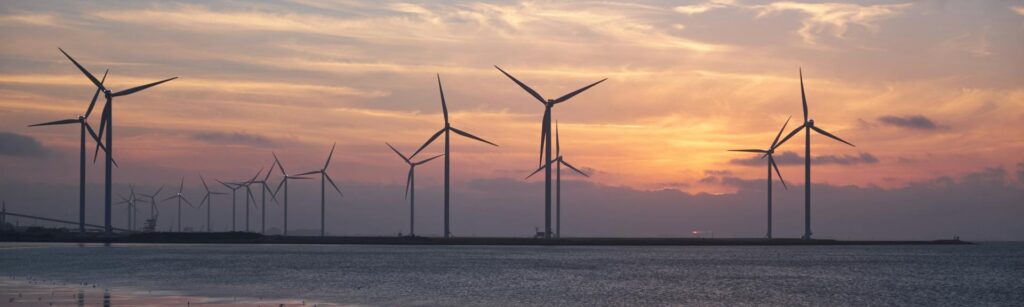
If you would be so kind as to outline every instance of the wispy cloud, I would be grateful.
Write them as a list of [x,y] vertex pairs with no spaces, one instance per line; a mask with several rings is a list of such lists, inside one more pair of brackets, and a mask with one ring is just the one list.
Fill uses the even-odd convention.
[[922,115],[897,116],[891,115],[878,117],[878,121],[883,124],[897,127],[924,130],[934,130],[939,128],[940,126],[930,119]]
[[878,21],[896,16],[913,4],[910,3],[892,4],[863,5],[843,3],[812,3],[790,2],[776,2],[770,4],[752,7],[758,11],[758,17],[788,11],[798,12],[806,15],[798,32],[806,43],[813,44],[817,41],[816,37],[821,34],[828,34],[842,39],[851,26],[859,26],[874,31],[878,30]]
[[[826,165],[830,164],[835,165],[842,165],[846,166],[864,164],[874,164],[879,163],[879,159],[870,153],[860,153],[856,155],[812,155],[812,163]],[[805,161],[802,155],[790,151],[774,154],[774,159],[778,165],[803,165]],[[767,160],[761,158],[761,155],[753,155],[748,158],[733,159],[728,162],[731,164],[749,166],[766,166]]]

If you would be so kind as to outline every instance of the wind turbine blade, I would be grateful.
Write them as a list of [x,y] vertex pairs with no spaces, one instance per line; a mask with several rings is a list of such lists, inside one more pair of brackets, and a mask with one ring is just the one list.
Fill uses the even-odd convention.
[[174,199],[180,196],[176,195],[172,195],[174,196],[171,196],[163,200],[164,202],[167,201]]
[[191,202],[187,200],[188,199],[182,196],[179,196],[183,202],[184,202],[191,207],[195,208],[195,207]]
[[295,175],[296,176],[301,176],[320,173],[323,171],[319,170],[315,170],[317,171],[312,171],[299,174]]
[[775,162],[773,157],[769,157],[769,162],[774,169],[776,175],[779,179],[782,184],[783,184],[784,188],[788,190],[788,187],[782,177],[779,169],[776,162]]
[[386,142],[386,145],[403,159],[405,162],[410,163],[409,158],[408,158],[401,153],[395,148],[393,146]]
[[727,151],[736,152],[742,152],[761,153],[766,153],[769,151],[757,149],[737,149],[735,150],[729,150]]
[[555,104],[563,102],[585,91],[590,88],[607,80],[607,78],[605,78],[572,92],[565,95],[559,98],[554,100]]
[[283,187],[285,182],[288,178],[284,178],[286,179],[280,181],[278,185],[275,189],[273,193],[271,194],[275,194],[279,192],[282,187]]
[[164,185],[161,185],[156,192],[153,193],[151,197],[155,197],[154,198],[161,193],[163,188],[164,188]]
[[429,158],[412,164],[417,165],[419,165],[424,164],[439,157],[444,156],[444,154],[440,154]]
[[204,178],[200,173],[199,176],[203,185],[205,190],[208,192],[210,191],[210,190]]
[[328,174],[324,173],[324,176],[335,190],[339,193],[340,196],[344,197],[343,193],[341,191],[330,176]]
[[254,196],[252,193],[251,189],[247,186],[246,188],[246,192],[247,196],[251,201],[252,199],[252,203],[255,203],[256,201]]
[[437,74],[437,77],[439,90],[441,101],[444,120],[447,125],[449,122],[449,117],[445,98],[441,81],[439,74]]
[[178,194],[179,193],[180,195],[183,191],[184,177],[181,177],[179,188]]
[[272,174],[272,172],[276,163],[272,163],[272,164],[268,170],[268,171],[265,175],[262,181],[266,182]]
[[275,152],[272,152],[273,158],[274,156],[275,165],[278,166],[279,169],[282,174],[283,175],[287,176],[287,174],[284,169],[282,164],[280,162]]
[[230,185],[229,184],[222,181],[218,179],[215,179],[217,182],[230,189],[234,190],[236,188],[234,188]]
[[804,122],[807,122],[808,118],[808,107],[806,98],[805,93],[803,80],[802,75],[802,69],[801,67],[799,71],[800,77],[800,82],[801,92],[802,104],[803,110]]
[[51,125],[59,125],[75,123],[79,123],[81,121],[77,119],[64,119],[66,120],[61,120],[49,122],[30,125],[28,127],[46,126]]
[[489,141],[483,139],[475,136],[466,132],[453,127],[452,126],[452,131],[456,132],[456,133],[469,138],[492,145],[497,147],[498,145]]
[[[99,88],[97,88],[92,99],[87,111],[83,117],[84,118],[88,118],[91,113],[92,112],[97,101],[99,95],[102,90]],[[109,69],[105,71],[101,81],[101,84],[105,82],[105,78],[106,78],[109,71]]]
[[309,177],[308,177],[290,176],[285,177],[288,179],[304,180],[309,179],[314,179]]
[[777,145],[781,135],[788,124],[791,118],[791,115],[784,124],[785,125],[781,128],[773,142],[770,148],[770,150],[774,150]]
[[812,127],[810,128],[819,133],[836,140],[840,142],[844,143],[853,147],[857,147],[851,143],[848,142],[816,126],[810,126]]
[[589,175],[582,171],[578,169],[571,165],[571,164],[560,157],[558,158],[560,159],[559,161],[566,166],[580,174],[586,177],[589,177]]
[[147,84],[120,91],[112,94],[111,96],[114,97],[129,95],[136,92],[141,91],[154,86],[176,79],[178,77],[173,77],[168,79],[167,79]]
[[778,147],[785,143],[785,142],[796,134],[800,131],[806,127],[806,124],[802,124],[802,125],[796,128],[792,131],[785,137],[779,142],[777,143],[775,147]]
[[523,179],[526,180],[528,179],[542,170],[546,167],[546,164],[541,166],[538,169],[531,173]]
[[275,195],[274,191],[270,190],[266,183],[263,183],[262,185],[264,190],[266,190],[271,196],[273,201],[276,203],[278,202],[276,198],[276,193]]
[[253,178],[246,182],[250,184],[254,182],[255,182],[256,178],[258,178],[261,173],[262,175],[262,167],[254,176]]
[[90,72],[81,65],[66,52],[60,48],[58,48],[60,51],[62,53],[89,79],[96,87],[102,89],[106,89],[101,82],[94,77]]
[[336,141],[332,146],[331,150],[328,157],[326,161],[323,169],[325,170],[327,169],[329,164],[331,161],[333,154],[334,151],[336,147]]
[[443,128],[437,132],[433,135],[417,150],[411,155],[410,154],[409,158],[413,158],[414,157],[420,152],[428,146],[440,136],[447,128]]
[[525,84],[506,72],[496,65],[495,64],[495,68],[496,68],[522,88],[541,103],[546,105],[547,103],[541,95]]
[[407,178],[404,195],[405,199],[408,199],[410,187],[411,183],[412,183],[414,167],[410,167],[407,176]]
[[210,198],[210,194],[208,193],[207,193],[202,200],[198,206],[200,209],[206,203],[207,203]]

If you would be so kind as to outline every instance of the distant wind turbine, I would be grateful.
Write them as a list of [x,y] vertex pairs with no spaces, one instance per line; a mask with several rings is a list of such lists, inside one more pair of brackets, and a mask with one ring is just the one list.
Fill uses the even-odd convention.
[[205,180],[201,174],[199,176],[206,192],[204,197],[198,206],[200,209],[205,203],[207,207],[207,223],[206,228],[207,232],[211,232],[211,219],[212,195],[222,195],[226,193],[211,191]]
[[[256,180],[262,172],[262,167],[253,177],[254,178],[240,184],[245,187],[247,196],[246,200],[245,221],[245,231],[248,232],[250,231],[250,224],[249,226],[250,218],[250,214],[249,210],[250,206],[255,206],[255,199],[251,191],[251,186]],[[249,201],[252,200],[252,203]]]
[[122,204],[126,205],[126,211],[127,215],[126,224],[125,228],[129,230],[134,230],[135,229],[134,225],[133,220],[134,211],[136,210],[135,205],[135,196],[133,191],[128,198],[120,194],[118,195],[121,199],[121,201],[115,204]]
[[183,189],[184,177],[182,177],[178,192],[174,195],[163,200],[163,201],[167,201],[173,199],[177,199],[177,231],[180,232],[182,231],[181,224],[181,203],[184,202],[190,207],[194,207],[186,198],[183,193]]
[[776,175],[785,188],[788,189],[782,177],[778,167],[774,159],[774,154],[775,150],[779,145],[779,139],[791,118],[791,116],[784,124],[777,134],[771,145],[766,149],[744,149],[730,150],[728,151],[741,152],[748,152],[764,154],[767,159],[768,164],[767,187],[767,230],[766,237],[770,240],[772,237],[772,222],[773,218],[772,203],[772,191],[773,167]]
[[802,239],[811,239],[811,215],[810,211],[811,201],[811,141],[810,134],[811,130],[845,144],[855,147],[856,146],[816,126],[814,120],[808,117],[808,107],[804,87],[801,68],[800,73],[801,96],[803,108],[803,112],[805,123],[795,129],[779,142],[779,146],[792,137],[802,129],[805,133],[805,232]]
[[283,235],[286,236],[288,235],[288,180],[297,180],[312,179],[308,177],[294,176],[288,175],[275,153],[272,152],[275,160],[275,164],[278,168],[282,174],[283,178],[277,187],[272,194],[276,194],[280,191],[283,185],[284,190],[283,219]]
[[450,219],[450,132],[454,132],[465,137],[492,145],[499,146],[496,144],[473,135],[469,133],[454,127],[450,124],[449,117],[440,77],[438,73],[437,77],[444,120],[444,127],[438,131],[432,136],[415,152],[409,158],[411,159],[428,146],[442,134],[444,134],[444,159],[445,163],[444,170],[445,185],[444,194],[444,237],[448,239],[451,235],[449,219]]
[[274,165],[271,165],[271,168],[265,175],[261,180],[256,180],[255,177],[248,182],[249,185],[254,184],[259,184],[261,187],[260,191],[261,193],[261,200],[260,204],[261,214],[261,229],[260,233],[265,235],[266,223],[266,196],[267,192],[270,192],[273,200],[276,202],[276,196],[273,191],[268,188],[267,180],[271,175]]
[[243,187],[243,185],[236,183],[226,183],[222,181],[218,180],[216,181],[232,191],[232,212],[231,214],[232,218],[232,222],[231,231],[234,232],[236,231],[236,195],[237,190]]
[[[100,138],[90,125],[87,120],[95,105],[101,90],[97,89],[84,115],[81,115],[74,119],[68,119],[49,122],[31,125],[29,127],[70,124],[77,123],[80,127],[80,167],[79,190],[79,233],[85,233],[85,204],[86,194],[85,190],[86,172],[86,132],[102,147]],[[108,72],[106,70],[100,83],[104,82]]]
[[[556,224],[555,237],[560,239],[560,200],[561,166],[564,165],[576,172],[585,177],[590,177],[586,173],[576,168],[566,161],[560,153],[560,139],[558,135],[558,126],[556,121],[555,130],[555,136],[556,158],[549,163],[556,163]],[[543,165],[526,177],[526,180],[542,170],[546,169],[550,165]]]
[[414,163],[412,160],[401,153],[387,142],[386,145],[398,155],[409,167],[405,191],[405,197],[410,200],[409,227],[410,237],[415,237],[414,227],[415,205],[415,167],[431,161],[443,155],[443,154],[434,156]]
[[327,173],[327,170],[337,143],[334,143],[328,156],[323,168],[319,170],[309,171],[295,176],[302,176],[314,174],[320,174],[321,178],[321,237],[325,236],[325,183],[328,181],[340,196],[344,197],[344,195],[335,183]]
[[103,82],[94,77],[90,72],[81,65],[68,54],[59,48],[61,52],[99,89],[103,91],[106,101],[100,124],[99,135],[103,135],[106,128],[105,142],[101,142],[106,145],[105,164],[105,210],[104,217],[105,221],[104,228],[106,234],[112,234],[111,217],[112,191],[111,193],[112,183],[113,149],[112,138],[113,140],[113,98],[132,94],[169,81],[176,79],[175,77],[139,86],[116,92],[114,92],[104,86]]
[[552,233],[551,228],[551,198],[552,172],[551,167],[553,158],[552,155],[552,145],[551,126],[552,110],[555,105],[566,101],[590,88],[607,80],[607,78],[598,81],[562,96],[556,99],[545,99],[540,94],[499,67],[494,66],[500,71],[545,106],[541,132],[541,146],[540,150],[542,153],[541,161],[537,164],[544,167],[545,171],[545,238],[550,238]]
[[157,214],[157,210],[156,205],[157,204],[156,199],[164,187],[162,184],[155,192],[151,194],[144,194],[140,193],[140,195],[148,199],[151,206],[151,214],[150,218],[155,219]]

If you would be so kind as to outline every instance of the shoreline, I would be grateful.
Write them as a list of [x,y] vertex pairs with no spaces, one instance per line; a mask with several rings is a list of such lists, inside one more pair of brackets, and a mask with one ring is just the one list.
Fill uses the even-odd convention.
[[778,246],[861,245],[971,245],[975,243],[956,239],[948,240],[836,240],[830,239],[768,238],[619,238],[581,237],[546,239],[515,237],[464,237],[450,238],[426,237],[340,236],[266,236],[255,233],[237,232],[202,233],[166,233],[162,232],[146,233],[118,234],[108,237],[100,233],[42,232],[44,233],[0,233],[0,242],[69,243],[139,243],[162,244],[312,244],[335,245],[462,245],[525,246]]
[[187,306],[194,304],[205,306],[237,307],[246,306],[341,306],[341,305],[293,299],[270,299],[242,297],[212,297],[183,294],[171,291],[151,290],[139,290],[105,287],[94,284],[82,283],[71,283],[54,280],[46,280],[20,277],[7,276],[0,281],[0,305],[9,306]]

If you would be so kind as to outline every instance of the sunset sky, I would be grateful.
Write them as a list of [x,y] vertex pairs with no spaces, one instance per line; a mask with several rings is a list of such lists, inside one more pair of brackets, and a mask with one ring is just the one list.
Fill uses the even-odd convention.
[[[385,140],[410,153],[443,124],[435,74],[441,75],[454,126],[501,145],[497,148],[453,137],[453,182],[463,188],[484,182],[518,182],[536,167],[542,106],[492,66],[496,64],[551,99],[603,78],[609,80],[555,108],[566,159],[594,174],[591,178],[567,177],[592,189],[621,189],[640,194],[677,190],[682,197],[741,194],[745,186],[725,177],[763,185],[765,170],[761,160],[726,149],[765,148],[790,115],[790,130],[802,120],[798,69],[803,68],[811,116],[817,125],[857,145],[853,148],[818,136],[813,136],[814,184],[882,192],[904,190],[946,178],[958,183],[980,173],[1002,172],[998,184],[1012,198],[993,201],[1016,204],[987,214],[1021,217],[1024,195],[1024,1],[867,1],[836,3],[737,1],[639,2],[587,1],[413,2],[297,1],[100,2],[5,1],[0,6],[0,185],[9,204],[30,212],[32,198],[12,187],[67,186],[54,201],[77,201],[78,129],[74,126],[27,128],[28,124],[74,117],[84,112],[94,88],[56,48],[61,47],[94,73],[110,68],[107,85],[116,90],[175,76],[179,79],[115,101],[116,183],[144,186],[175,185],[183,175],[191,192],[201,198],[197,175],[238,181],[271,164],[274,151],[291,173],[319,169],[332,143],[338,144],[330,172],[351,197],[339,202],[384,202],[400,215],[406,166],[384,145]],[[803,148],[801,135],[780,147],[778,157],[790,196],[794,224],[799,215]],[[763,218],[763,186],[747,206],[752,230],[736,226],[738,234],[758,236]],[[523,227],[541,226],[542,188],[529,188]],[[416,181],[424,189],[436,189],[442,177],[440,162],[419,168]],[[366,232],[398,231],[406,217],[394,215],[388,226]],[[90,184],[102,183],[101,163],[88,167]],[[439,212],[422,212],[425,228],[438,224]],[[994,238],[1021,236],[1004,229],[985,233]],[[524,233],[528,230],[490,230],[480,224],[479,233]],[[490,198],[517,197],[518,191],[500,189]],[[566,190],[566,207],[581,193]],[[440,202],[425,192],[425,209]],[[606,206],[643,204],[645,197]],[[70,219],[75,211],[70,204],[58,214]],[[971,196],[969,191],[953,189],[951,198]],[[689,228],[642,231],[658,235]],[[90,121],[99,126],[98,111]]]

